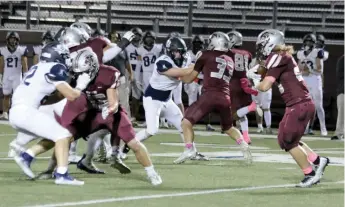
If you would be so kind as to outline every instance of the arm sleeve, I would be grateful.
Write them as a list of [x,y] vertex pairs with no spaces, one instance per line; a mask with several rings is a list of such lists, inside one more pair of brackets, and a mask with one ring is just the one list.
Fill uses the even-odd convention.
[[111,79],[111,84],[110,88],[113,89],[115,89],[119,87],[120,85],[119,76],[120,78],[120,72],[116,70],[113,75]]
[[198,72],[198,73],[202,71],[204,64],[204,60],[206,55],[200,51],[196,56],[197,56],[197,58],[194,68],[194,70]]
[[253,89],[250,87],[250,83],[248,79],[246,78],[242,78],[240,79],[241,85],[241,87],[245,93],[250,94],[256,96],[257,96],[258,92],[258,91]]
[[157,71],[160,73],[162,73],[174,67],[173,66],[170,62],[169,62],[166,60],[160,60],[156,62]]

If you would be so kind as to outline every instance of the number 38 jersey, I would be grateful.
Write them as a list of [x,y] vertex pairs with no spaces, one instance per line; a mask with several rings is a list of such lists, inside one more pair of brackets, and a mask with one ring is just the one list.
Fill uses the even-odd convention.
[[194,70],[198,72],[202,72],[204,76],[203,88],[203,92],[209,92],[209,91],[222,93],[226,95],[230,95],[230,88],[229,86],[230,80],[233,74],[234,67],[234,63],[232,59],[227,54],[227,52],[219,51],[212,51],[208,50],[206,51],[202,51],[197,54],[197,60],[195,64]]
[[40,106],[41,102],[45,97],[50,95],[56,91],[56,85],[67,80],[68,77],[67,72],[68,71],[66,66],[62,64],[58,63],[44,63],[40,62],[30,68],[30,69],[25,75],[21,83],[14,92],[12,99],[12,105],[21,104],[32,107],[37,108]]
[[0,47],[0,56],[2,56],[4,60],[4,77],[6,77],[22,75],[22,62],[21,60],[22,56],[27,56],[28,51],[26,46],[17,46],[16,50],[13,52],[11,52],[9,51],[7,46],[3,46],[5,47]]
[[137,51],[139,56],[141,57],[141,66],[144,74],[145,73],[152,73],[154,69],[155,63],[158,57],[160,56],[163,46],[162,44],[154,44],[153,48],[149,51],[142,46],[139,47]]

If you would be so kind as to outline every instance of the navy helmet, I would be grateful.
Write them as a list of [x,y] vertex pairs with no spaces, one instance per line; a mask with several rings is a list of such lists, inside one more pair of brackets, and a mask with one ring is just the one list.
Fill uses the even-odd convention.
[[67,46],[56,41],[52,41],[54,42],[49,43],[42,48],[42,50],[40,58],[40,62],[55,62],[64,64],[68,66],[70,65],[69,61],[68,61],[70,58],[69,54],[70,54],[68,49]]

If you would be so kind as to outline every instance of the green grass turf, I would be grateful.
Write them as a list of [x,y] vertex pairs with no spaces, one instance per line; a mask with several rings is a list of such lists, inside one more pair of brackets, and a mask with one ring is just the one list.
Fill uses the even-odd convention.
[[[70,165],[70,172],[76,177],[85,181],[85,186],[57,186],[51,181],[28,181],[14,161],[2,159],[7,156],[8,144],[13,138],[15,131],[8,126],[0,125],[0,206],[26,206],[63,203],[134,196],[142,196],[164,194],[175,194],[168,197],[99,203],[90,204],[86,206],[103,206],[132,207],[136,206],[159,207],[188,207],[223,207],[227,206],[240,207],[288,207],[292,206],[296,207],[308,205],[315,207],[339,207],[344,205],[344,184],[335,182],[344,180],[344,170],[342,166],[329,166],[322,180],[322,184],[314,186],[309,189],[288,188],[242,189],[249,187],[256,186],[260,187],[265,186],[292,184],[298,183],[303,177],[301,172],[295,164],[284,164],[279,161],[273,162],[255,162],[250,166],[245,165],[243,161],[232,158],[226,159],[217,159],[207,162],[189,161],[181,165],[171,164],[177,156],[151,156],[156,169],[161,175],[164,183],[160,186],[154,187],[147,182],[145,171],[137,163],[132,153],[126,163],[132,168],[132,173],[128,175],[122,175],[105,164],[96,163],[98,167],[106,171],[107,175],[90,175],[78,170],[74,165]],[[145,144],[152,155],[159,153],[181,153],[183,148],[179,146],[162,145],[161,143],[180,143],[180,137],[176,134],[160,134],[146,141]],[[226,136],[212,136],[197,136],[196,143],[213,144],[215,146],[199,146],[198,151],[203,152],[238,152],[237,148],[227,149],[227,146],[236,146]],[[324,155],[343,159],[344,142],[314,140],[307,143],[318,151],[322,150]],[[253,149],[253,153],[265,153],[267,157],[277,155],[288,155],[284,152],[280,151],[276,139],[269,139],[257,138],[253,135],[253,147],[265,147],[265,150]],[[220,189],[236,189],[231,191],[200,195],[176,196],[176,193],[181,193],[201,191],[212,191]],[[44,170],[47,165],[47,159],[37,159],[32,166],[35,173]],[[77,148],[80,155],[85,148],[85,144],[82,140]],[[47,153],[41,156],[46,157],[51,154]]]

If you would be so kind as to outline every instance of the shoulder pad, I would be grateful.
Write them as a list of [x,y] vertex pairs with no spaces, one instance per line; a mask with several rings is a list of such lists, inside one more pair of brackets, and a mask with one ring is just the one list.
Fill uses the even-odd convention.
[[66,81],[68,77],[67,68],[65,65],[59,63],[54,65],[53,65],[49,72],[45,74],[47,80],[49,80],[51,82]]

